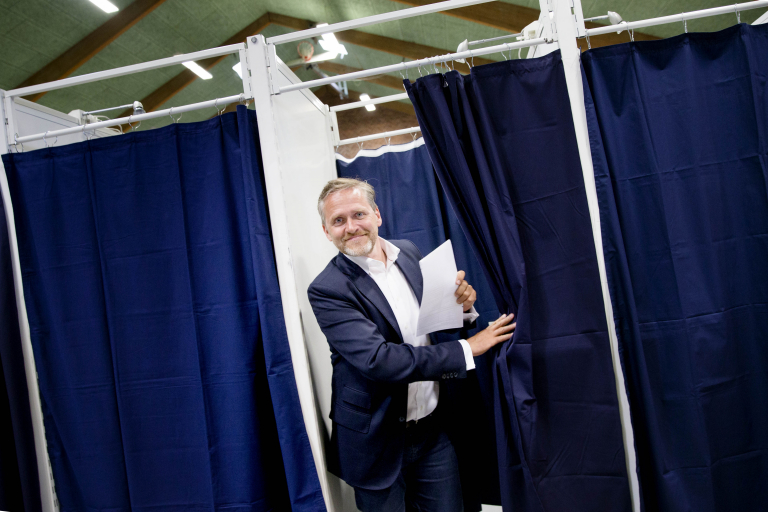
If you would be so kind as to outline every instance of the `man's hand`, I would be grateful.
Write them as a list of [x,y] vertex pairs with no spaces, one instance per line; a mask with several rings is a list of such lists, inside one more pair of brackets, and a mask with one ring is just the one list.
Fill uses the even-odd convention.
[[499,319],[493,322],[485,329],[466,340],[471,347],[473,358],[483,354],[495,345],[511,338],[516,327],[516,323],[508,324],[514,317],[514,315],[502,315]]
[[464,279],[465,273],[463,270],[458,272],[456,282],[457,286],[458,284],[457,290],[454,295],[457,297],[457,304],[463,304],[463,311],[467,312],[471,309],[477,298],[476,292],[470,284]]

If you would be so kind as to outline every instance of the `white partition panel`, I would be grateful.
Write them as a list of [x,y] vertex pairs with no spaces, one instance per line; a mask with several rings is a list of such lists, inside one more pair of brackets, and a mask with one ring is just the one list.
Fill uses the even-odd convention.
[[248,60],[257,116],[275,250],[285,318],[303,414],[328,510],[336,512],[355,512],[353,489],[325,470],[324,442],[330,432],[331,378],[332,371],[329,348],[311,310],[306,291],[311,282],[338,252],[323,234],[315,203],[325,182],[336,177],[335,159],[327,109],[309,90],[277,95],[271,95],[270,74],[276,87],[298,82],[298,78],[270,52],[262,36],[255,36],[248,39]]

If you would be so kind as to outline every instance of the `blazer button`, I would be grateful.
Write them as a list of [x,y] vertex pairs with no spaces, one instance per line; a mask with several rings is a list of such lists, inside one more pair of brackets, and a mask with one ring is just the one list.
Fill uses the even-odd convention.
[[399,421],[402,422],[406,421],[405,420],[405,417],[399,417]]
[[446,379],[446,374],[442,374],[441,378],[444,379]]

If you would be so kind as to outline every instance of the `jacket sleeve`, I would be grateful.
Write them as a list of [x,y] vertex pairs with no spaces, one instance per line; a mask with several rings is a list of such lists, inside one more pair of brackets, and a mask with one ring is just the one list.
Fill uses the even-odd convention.
[[335,291],[313,284],[307,292],[316,318],[331,347],[365,376],[371,380],[392,383],[407,383],[419,381],[432,381],[466,377],[466,363],[462,347],[458,341],[423,347],[414,347],[405,343],[393,343],[386,340],[374,322],[367,317],[354,303]]

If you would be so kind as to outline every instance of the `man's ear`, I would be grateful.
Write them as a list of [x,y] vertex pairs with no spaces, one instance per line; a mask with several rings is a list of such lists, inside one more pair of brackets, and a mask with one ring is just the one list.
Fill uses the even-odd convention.
[[377,218],[377,225],[379,228],[382,224],[382,220],[379,209],[377,208],[376,207],[375,214]]
[[326,236],[329,241],[332,241],[332,239],[326,228],[325,224],[323,222],[322,226],[323,232],[324,232]]

